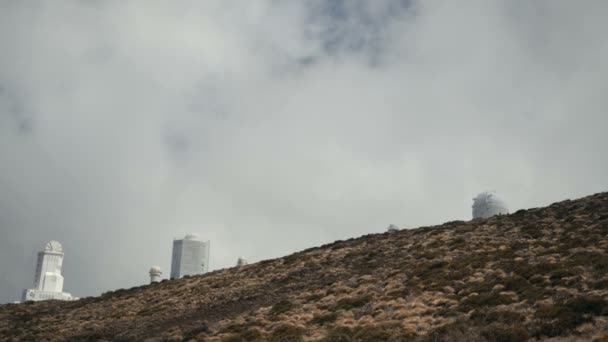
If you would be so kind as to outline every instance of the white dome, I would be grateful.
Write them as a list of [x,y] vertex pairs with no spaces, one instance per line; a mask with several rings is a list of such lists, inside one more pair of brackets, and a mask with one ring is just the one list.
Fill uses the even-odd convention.
[[201,239],[199,235],[198,234],[190,233],[186,235],[184,239],[187,240],[193,240],[200,241]]
[[53,252],[58,253],[63,253],[63,249],[61,244],[57,241],[53,240],[47,243],[45,247],[45,251]]
[[488,218],[497,215],[501,215],[508,214],[509,212],[506,204],[501,198],[497,196],[495,192],[482,192],[476,196],[473,200],[472,213],[474,219],[481,218]]
[[158,274],[158,275],[162,274],[160,266],[152,266],[149,271],[150,274]]
[[387,232],[394,232],[399,230],[399,227],[398,226],[394,224],[390,224],[387,229]]

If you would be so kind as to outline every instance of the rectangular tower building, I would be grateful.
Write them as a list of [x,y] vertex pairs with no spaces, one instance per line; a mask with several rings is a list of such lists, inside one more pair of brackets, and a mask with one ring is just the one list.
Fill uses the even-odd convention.
[[68,293],[63,292],[63,285],[64,279],[61,273],[62,269],[62,263],[64,255],[63,249],[60,243],[56,241],[49,241],[46,245],[44,250],[39,252],[37,262],[34,284],[34,288],[24,290],[22,298],[23,301],[31,300],[35,301],[52,299],[63,300],[74,300],[79,298],[73,297]]
[[209,263],[209,255],[210,241],[204,241],[194,234],[188,234],[182,239],[175,239],[173,242],[173,246],[171,270],[170,279],[177,279],[187,275],[193,275],[206,273],[208,271]]

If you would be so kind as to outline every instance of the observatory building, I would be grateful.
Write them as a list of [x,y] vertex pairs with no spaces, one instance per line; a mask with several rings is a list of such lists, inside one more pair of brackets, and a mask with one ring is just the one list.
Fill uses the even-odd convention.
[[509,213],[508,209],[505,202],[493,192],[484,192],[477,195],[473,200],[474,202],[472,207],[472,211],[473,219],[482,218],[488,218],[497,215],[504,215]]
[[188,234],[182,239],[174,239],[173,244],[173,248],[171,270],[170,279],[177,279],[187,275],[193,275],[206,273],[208,271],[209,261],[209,255],[210,241],[203,241],[197,234]]
[[399,227],[398,226],[394,224],[390,224],[387,229],[388,230],[386,231],[391,233],[399,231]]
[[237,263],[236,266],[239,267],[244,266],[248,264],[247,260],[242,257],[240,257],[237,259]]
[[60,300],[75,300],[79,298],[73,297],[69,293],[63,292],[63,283],[64,279],[61,273],[62,263],[64,255],[62,245],[56,241],[49,241],[46,245],[44,250],[39,252],[37,262],[34,285],[34,288],[24,290],[22,300],[24,301],[31,300],[36,301],[53,299]]
[[162,272],[160,266],[152,266],[149,271],[150,279],[150,284],[161,281],[160,280],[160,276],[161,278]]

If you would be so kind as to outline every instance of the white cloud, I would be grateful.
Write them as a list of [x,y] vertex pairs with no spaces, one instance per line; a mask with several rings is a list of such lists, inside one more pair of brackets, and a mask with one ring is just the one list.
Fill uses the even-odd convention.
[[548,1],[516,6],[507,1],[431,2],[322,0],[302,3],[216,1],[171,3],[129,2],[5,2],[0,7],[0,213],[0,302],[16,299],[21,288],[31,285],[35,251],[50,238],[64,243],[66,288],[77,295],[94,295],[106,290],[146,283],[148,266],[158,264],[169,274],[171,239],[193,230],[212,240],[212,268],[232,266],[240,254],[253,262],[339,239],[385,230],[390,222],[411,227],[470,217],[470,201],[477,191],[496,188],[515,210],[606,190],[606,90],[608,46],[604,38],[606,7],[603,1],[578,3]]

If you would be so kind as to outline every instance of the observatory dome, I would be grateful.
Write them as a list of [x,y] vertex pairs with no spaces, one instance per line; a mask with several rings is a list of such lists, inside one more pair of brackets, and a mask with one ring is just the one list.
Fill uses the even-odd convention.
[[45,251],[59,253],[63,253],[63,249],[61,244],[57,241],[53,240],[47,243],[45,247]]
[[158,274],[162,273],[161,270],[160,266],[152,266],[149,271],[149,273],[158,273]]
[[238,267],[247,265],[248,263],[246,259],[242,257],[239,257],[237,260],[237,264],[236,266]]
[[501,198],[497,196],[495,192],[482,192],[476,196],[473,200],[474,202],[472,208],[473,219],[482,218],[488,218],[497,215],[501,215],[508,214],[509,212],[506,204]]
[[387,229],[387,232],[395,232],[399,230],[399,227],[398,226],[394,224],[390,224]]
[[201,239],[199,235],[198,234],[190,233],[186,235],[184,239],[187,240],[191,240],[200,241]]

